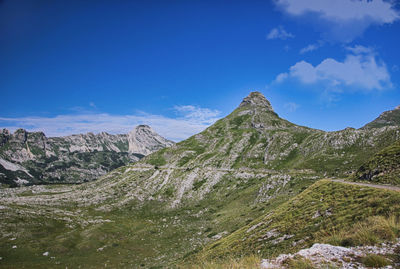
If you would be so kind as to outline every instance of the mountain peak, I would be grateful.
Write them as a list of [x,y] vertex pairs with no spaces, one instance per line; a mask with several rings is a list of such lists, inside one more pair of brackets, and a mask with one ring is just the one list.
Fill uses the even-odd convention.
[[140,154],[147,155],[162,148],[171,146],[175,143],[169,140],[168,140],[161,136],[153,130],[150,126],[146,125],[137,125],[132,131],[128,133],[128,147],[129,147],[128,151],[131,153],[136,153]]
[[255,91],[253,92],[252,92],[246,97],[243,100],[239,106],[240,107],[248,106],[257,107],[263,107],[267,109],[268,110],[273,111],[273,109],[270,103],[261,92]]
[[148,125],[143,124],[135,126],[134,130],[132,130],[132,131],[140,129],[147,129],[153,131],[153,129]]

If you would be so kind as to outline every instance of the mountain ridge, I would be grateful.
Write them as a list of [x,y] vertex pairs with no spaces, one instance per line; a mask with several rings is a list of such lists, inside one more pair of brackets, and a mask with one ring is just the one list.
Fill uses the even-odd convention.
[[[7,184],[14,186],[24,184],[51,183],[78,183],[93,180],[109,171],[118,167],[138,160],[148,154],[167,146],[171,146],[175,143],[160,136],[147,125],[139,125],[127,134],[120,134],[114,135],[103,132],[96,134],[90,133],[84,134],[77,134],[61,137],[46,137],[43,132],[29,132],[23,129],[17,129],[13,134],[6,129],[0,130],[0,157],[2,161],[0,179],[0,183]],[[6,169],[13,165],[13,169]]]

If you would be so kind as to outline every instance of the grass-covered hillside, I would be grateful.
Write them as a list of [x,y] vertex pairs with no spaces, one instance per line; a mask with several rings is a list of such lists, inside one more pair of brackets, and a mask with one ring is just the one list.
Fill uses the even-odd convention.
[[310,247],[314,242],[348,246],[368,244],[374,244],[384,240],[393,240],[400,235],[399,229],[392,231],[390,227],[386,230],[378,224],[374,224],[373,216],[391,217],[395,219],[400,217],[400,192],[353,185],[327,180],[321,180],[311,186],[302,193],[226,237],[207,246],[193,257],[198,260],[207,260],[220,259],[231,256],[245,256],[257,254],[263,257],[274,257],[281,253],[289,253],[305,247]]
[[359,168],[352,178],[358,180],[374,182],[386,184],[400,185],[400,140],[385,148],[376,154]]
[[208,128],[199,134],[179,143],[174,147],[159,151],[145,158],[143,162],[158,166],[172,166],[187,169],[198,167],[211,167],[231,169],[243,168],[284,170],[293,169],[299,170],[309,169],[321,174],[341,176],[355,170],[373,154],[400,138],[400,126],[390,126],[382,128],[366,129],[357,130],[350,128],[341,131],[327,132],[296,125],[281,118],[273,111],[271,106],[261,93],[254,92],[244,99],[240,106],[229,115]]

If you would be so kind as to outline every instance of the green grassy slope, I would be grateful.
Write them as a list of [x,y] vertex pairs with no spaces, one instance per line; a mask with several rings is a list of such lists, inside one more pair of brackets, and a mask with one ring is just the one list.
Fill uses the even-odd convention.
[[199,166],[210,166],[222,168],[261,168],[282,170],[295,169],[311,169],[316,172],[334,176],[343,176],[350,172],[355,170],[373,154],[400,138],[399,134],[400,126],[395,126],[380,128],[357,130],[350,128],[341,131],[327,132],[296,125],[281,118],[274,112],[270,106],[266,106],[264,102],[268,102],[260,93],[252,93],[249,97],[257,101],[251,104],[243,104],[226,117],[220,120],[199,134],[179,143],[174,147],[160,151],[145,158],[143,162],[157,166],[170,165],[187,168]]
[[230,235],[207,246],[197,254],[196,258],[203,260],[222,258],[230,255],[235,256],[258,254],[264,257],[276,256],[281,253],[293,252],[301,248],[308,247],[317,242],[332,240],[332,235],[349,230],[355,223],[364,221],[373,216],[400,216],[400,192],[350,185],[322,179],[297,196]]
[[368,181],[379,183],[395,185],[400,185],[400,140],[396,142],[380,151],[376,154],[369,160],[361,166],[353,176],[353,179],[357,180]]

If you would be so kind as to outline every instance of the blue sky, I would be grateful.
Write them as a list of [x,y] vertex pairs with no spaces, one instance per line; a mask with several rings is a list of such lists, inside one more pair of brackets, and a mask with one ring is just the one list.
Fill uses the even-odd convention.
[[195,1],[104,1],[0,0],[0,126],[14,130],[18,127],[44,131],[49,137],[76,133],[106,131],[112,133],[126,133],[137,124],[148,124],[161,134],[176,141],[181,140],[200,131],[217,119],[230,113],[250,91],[259,90],[270,100],[278,115],[295,123],[325,130],[338,130],[350,126],[358,128],[377,117],[383,111],[392,109],[400,103],[400,3],[395,1],[369,0],[333,0]]

